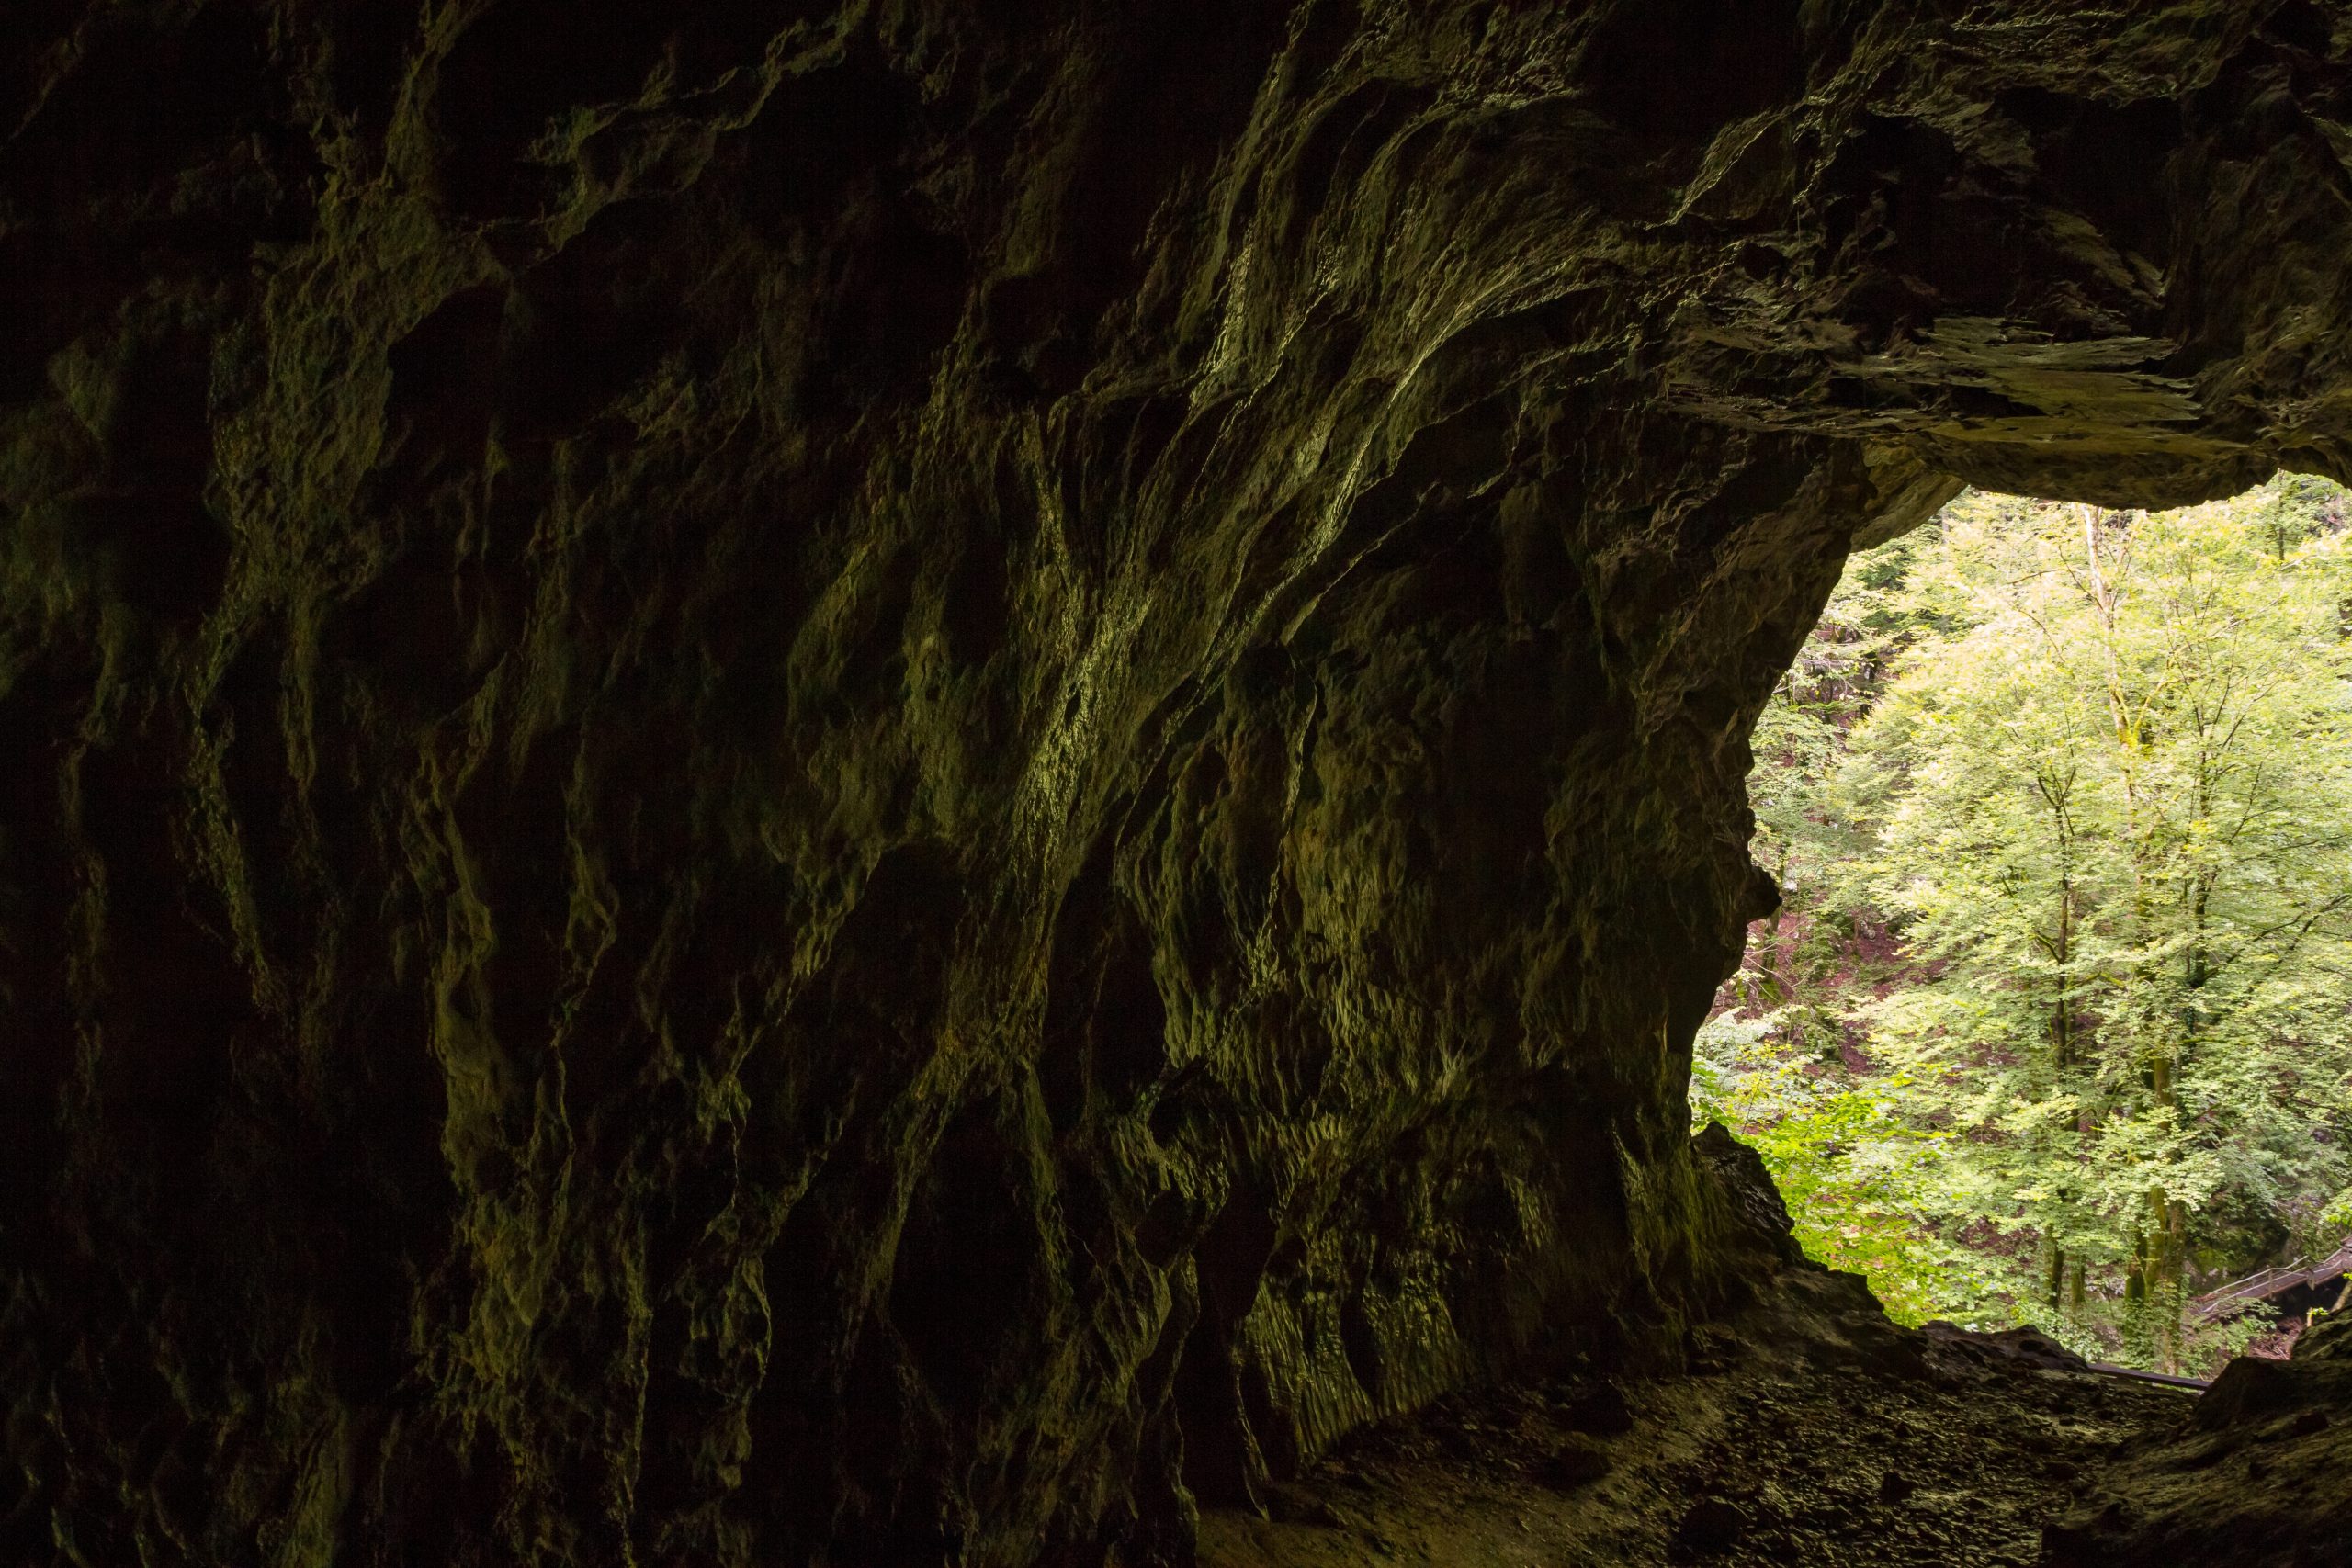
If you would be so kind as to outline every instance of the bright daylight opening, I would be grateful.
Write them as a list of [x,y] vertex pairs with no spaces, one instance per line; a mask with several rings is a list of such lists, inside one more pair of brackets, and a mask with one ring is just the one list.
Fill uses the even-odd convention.
[[1755,855],[1784,890],[1697,1042],[1693,1114],[1722,1119],[1766,1158],[1814,1258],[1865,1275],[1894,1316],[1989,1329],[2028,1322],[2091,1359],[2204,1377],[2234,1353],[2284,1355],[2314,1312],[2352,1310],[2352,494],[2324,479],[2287,475],[2234,500],[2154,514],[1972,492],[1919,530],[1855,558],[1754,735]]

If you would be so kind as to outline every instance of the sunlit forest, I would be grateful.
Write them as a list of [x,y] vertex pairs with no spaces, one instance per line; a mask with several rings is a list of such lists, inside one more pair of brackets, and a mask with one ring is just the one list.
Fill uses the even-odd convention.
[[1754,740],[1755,855],[1783,890],[1697,1043],[1693,1114],[1721,1119],[1760,1151],[1780,1181],[1808,1251],[1830,1266],[1862,1271],[1895,1316],[1991,1328],[2029,1321],[2092,1359],[2205,1376],[2225,1357],[2301,1327],[2250,1302],[2218,1310],[2211,1294],[2250,1272],[2326,1257],[2352,1228],[2352,495],[2321,479],[2286,476],[2235,500],[2155,514],[1970,493],[1916,532],[1857,558],[1760,721]]

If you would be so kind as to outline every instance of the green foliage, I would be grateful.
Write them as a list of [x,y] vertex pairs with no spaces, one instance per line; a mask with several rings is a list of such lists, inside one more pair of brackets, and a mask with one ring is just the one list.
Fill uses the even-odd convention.
[[1913,1325],[1999,1296],[2005,1279],[1984,1258],[1921,1227],[1916,1199],[1932,1181],[1939,1144],[1950,1134],[1917,1127],[1901,1113],[1905,1080],[1894,1075],[1855,1077],[1820,1073],[1777,1043],[1789,1020],[1778,1010],[1746,1020],[1727,1011],[1710,1021],[1697,1039],[1692,1090],[1694,1125],[1722,1120],[1758,1152],[1783,1196],[1805,1253],[1828,1267],[1863,1274],[1892,1317]]
[[1757,853],[1785,888],[1788,908],[1760,928],[1733,1002],[1701,1038],[1699,1100],[1764,1151],[1816,1257],[1864,1271],[1900,1316],[2033,1317],[2075,1342],[2177,1368],[2244,1339],[2244,1328],[2198,1329],[2181,1311],[2194,1281],[2332,1242],[2352,1223],[2352,586],[2344,491],[2293,477],[2232,502],[2151,516],[1972,494],[1916,535],[1858,559],[1755,732]]

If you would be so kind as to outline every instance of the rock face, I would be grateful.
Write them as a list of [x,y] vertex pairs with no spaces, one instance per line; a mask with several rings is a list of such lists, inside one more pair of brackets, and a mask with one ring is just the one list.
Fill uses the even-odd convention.
[[2352,479],[2352,39],[2338,7],[2296,0],[2053,6],[2018,0],[680,4],[639,0],[26,0],[0,42],[0,1560],[101,1563],[1151,1562],[1185,1556],[1194,1498],[1248,1501],[1352,1427],[1545,1356],[1663,1345],[1734,1288],[1733,1213],[1684,1138],[1687,1039],[1770,889],[1746,861],[1745,732],[1853,544],[1916,522],[1962,481],[2146,504],[2227,493],[2284,463]]
[[2344,1558],[2352,1531],[2352,1316],[2319,1323],[2298,1340],[2291,1361],[2235,1359],[2212,1383],[2187,1418],[2132,1443],[2068,1514],[2050,1523],[2045,1559],[2055,1568],[2117,1568],[2171,1562],[2216,1564],[2218,1568],[2312,1568]]
[[[2035,1563],[2073,1538],[2049,1522],[2097,1495],[2104,1455],[2176,1427],[2194,1404],[2188,1392],[2106,1375],[2028,1336],[1907,1330],[1889,1322],[1860,1276],[1829,1272],[1799,1255],[1758,1157],[1711,1126],[1692,1151],[1753,1224],[1720,1233],[1719,1246],[1738,1250],[1753,1299],[1694,1330],[1690,1353],[1674,1372],[1645,1376],[1578,1364],[1440,1399],[1420,1413],[1348,1436],[1295,1480],[1271,1485],[1266,1518],[1238,1506],[1202,1510],[1200,1568],[1359,1568],[1373,1562],[1482,1568],[1557,1563],[1630,1568],[1789,1568],[1792,1564],[1923,1568]],[[2143,1536],[2100,1564],[2286,1568],[2294,1559],[2239,1557],[2222,1531],[2208,1531],[2189,1550]],[[2244,1490],[2240,1511],[2311,1550],[2315,1562],[2341,1557],[2342,1519],[2296,1517],[2258,1487]]]

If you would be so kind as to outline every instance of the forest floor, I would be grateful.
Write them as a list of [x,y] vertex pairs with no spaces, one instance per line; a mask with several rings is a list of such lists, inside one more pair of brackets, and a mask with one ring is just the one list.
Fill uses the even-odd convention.
[[1413,1419],[1357,1435],[1297,1481],[1274,1486],[1266,1517],[1227,1509],[1203,1517],[1201,1568],[1336,1568],[1394,1563],[1464,1568],[1567,1568],[1679,1563],[1991,1568],[2044,1562],[2044,1525],[2076,1507],[2113,1455],[2183,1430],[2195,1401],[2193,1392],[2035,1364],[1978,1341],[1938,1339],[1889,1324],[1856,1278],[1802,1266],[1781,1272],[1746,1313],[1700,1330],[1691,1374],[1651,1379],[1582,1376],[1452,1400]]

